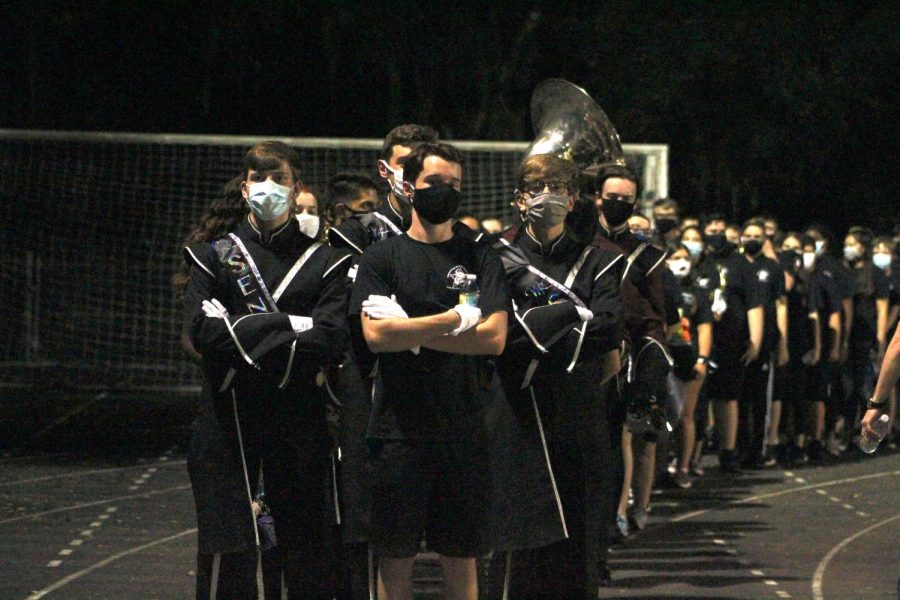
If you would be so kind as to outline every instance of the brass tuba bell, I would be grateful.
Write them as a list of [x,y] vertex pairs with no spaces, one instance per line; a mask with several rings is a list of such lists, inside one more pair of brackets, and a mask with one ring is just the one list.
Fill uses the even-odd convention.
[[593,174],[599,166],[606,164],[625,165],[625,157],[618,134],[606,115],[585,90],[563,79],[551,78],[539,83],[532,94],[531,103],[531,115],[536,137],[526,152],[526,157],[539,154],[552,154],[574,162],[582,174]]

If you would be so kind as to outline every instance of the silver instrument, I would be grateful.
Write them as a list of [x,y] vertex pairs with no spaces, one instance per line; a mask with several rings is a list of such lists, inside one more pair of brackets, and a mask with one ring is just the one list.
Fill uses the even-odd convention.
[[612,164],[625,165],[625,159],[620,140],[615,128],[603,111],[584,89],[563,79],[552,78],[543,81],[536,86],[531,99],[531,115],[536,137],[526,152],[526,157],[539,154],[551,154],[573,161],[583,175],[595,174],[600,166]]

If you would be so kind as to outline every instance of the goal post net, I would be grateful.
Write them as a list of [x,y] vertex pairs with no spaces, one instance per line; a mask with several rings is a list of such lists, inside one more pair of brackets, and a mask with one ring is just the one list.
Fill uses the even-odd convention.
[[[0,266],[0,386],[53,385],[57,380],[74,389],[197,390],[199,371],[186,359],[179,342],[181,318],[169,281],[181,262],[180,242],[227,181],[241,172],[242,157],[248,147],[267,138],[251,137],[0,130],[0,193],[4,210],[0,234],[3,256]],[[515,171],[528,144],[511,142],[452,142],[464,153],[464,207],[480,218],[498,215],[509,221]],[[280,138],[300,152],[304,182],[321,191],[334,173],[350,171],[377,177],[375,167],[382,140],[357,139]],[[624,150],[642,177],[645,200],[667,195],[667,145],[624,145]]]

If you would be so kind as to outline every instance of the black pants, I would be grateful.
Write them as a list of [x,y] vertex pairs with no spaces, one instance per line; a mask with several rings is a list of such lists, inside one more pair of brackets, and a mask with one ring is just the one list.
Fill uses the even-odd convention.
[[255,548],[248,551],[219,554],[198,554],[196,596],[196,600],[254,600],[258,598],[257,573],[258,553]]
[[741,460],[751,463],[760,461],[763,453],[766,436],[766,421],[770,391],[774,374],[772,357],[766,354],[748,365],[745,371],[744,382],[739,400],[738,447]]

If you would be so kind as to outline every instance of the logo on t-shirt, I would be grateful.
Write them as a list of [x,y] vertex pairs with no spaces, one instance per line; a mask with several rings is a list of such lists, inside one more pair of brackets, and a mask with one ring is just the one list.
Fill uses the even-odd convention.
[[758,277],[759,281],[764,283],[768,281],[769,277],[770,274],[768,270],[763,269],[758,272]]
[[447,289],[461,290],[466,282],[468,273],[462,265],[457,265],[450,270],[447,275],[448,284]]

